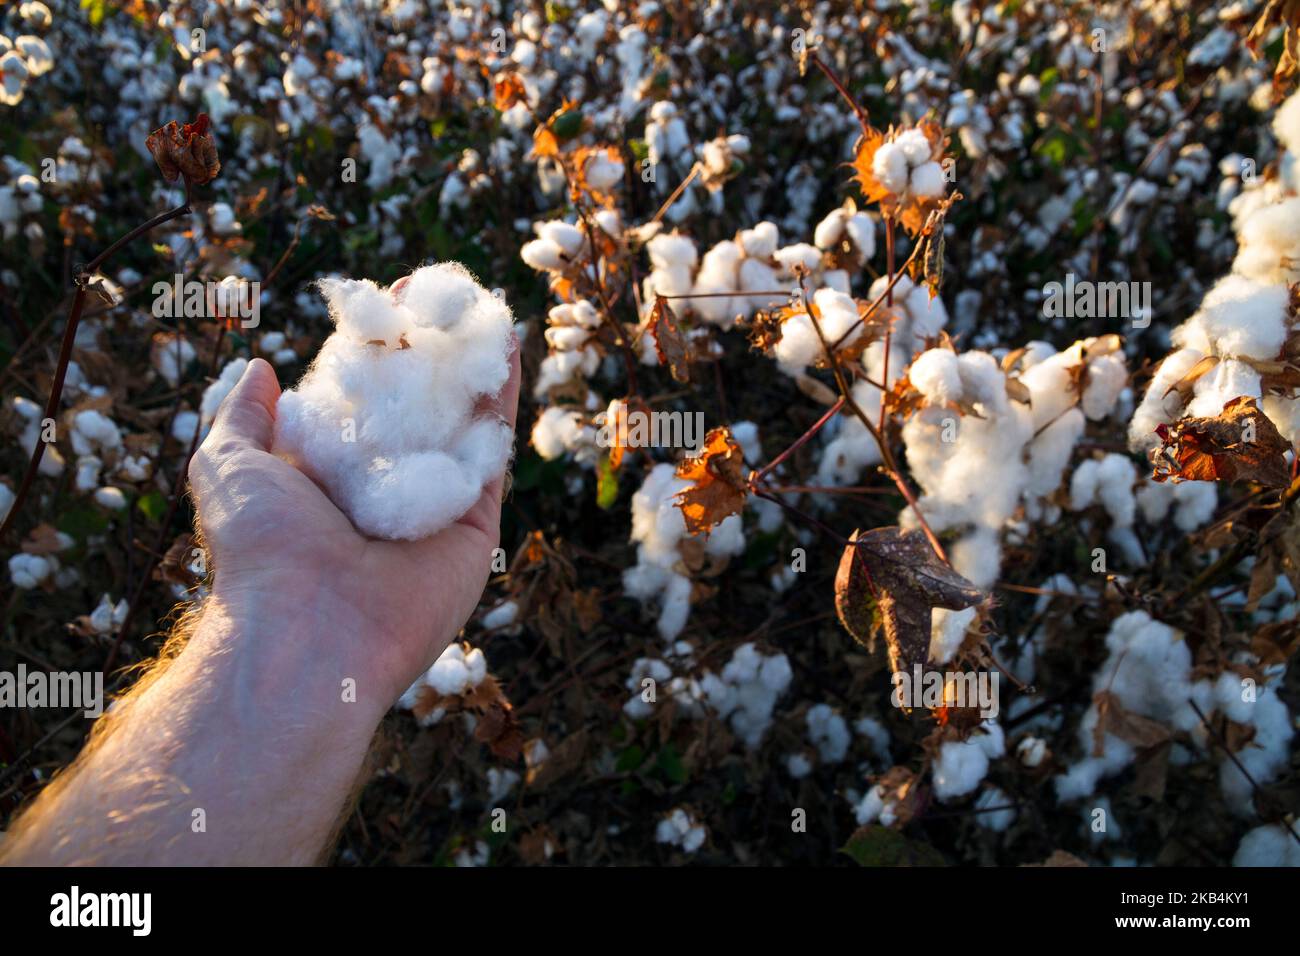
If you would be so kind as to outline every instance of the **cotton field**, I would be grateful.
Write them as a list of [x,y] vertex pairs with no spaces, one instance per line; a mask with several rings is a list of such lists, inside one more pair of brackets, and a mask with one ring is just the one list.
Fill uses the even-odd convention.
[[[370,580],[363,560],[311,585],[323,604],[345,593],[363,618],[400,632],[429,623],[392,610],[458,576],[425,568],[418,543],[441,533],[480,533],[481,496],[503,499],[489,579],[465,626],[400,697],[387,698],[356,806],[326,859],[338,865],[887,865],[905,858],[945,865],[1284,866],[1300,865],[1300,679],[1291,663],[1300,643],[1300,93],[1295,92],[1300,22],[1266,2],[751,2],[416,0],[30,2],[0,8],[0,550],[4,615],[0,667],[102,673],[110,697],[123,694],[219,601],[223,548],[196,528],[190,464],[223,444],[222,404],[265,360],[280,383],[265,450],[310,480],[270,490],[214,468],[245,505],[320,491],[374,554],[409,554],[400,576]],[[0,709],[0,830],[75,757],[90,725],[63,709]],[[286,536],[273,512],[258,531]]]

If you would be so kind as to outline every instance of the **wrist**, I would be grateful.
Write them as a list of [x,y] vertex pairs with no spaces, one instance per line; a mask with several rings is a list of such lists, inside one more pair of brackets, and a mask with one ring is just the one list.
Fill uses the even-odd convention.
[[374,627],[357,609],[323,591],[316,594],[303,577],[297,576],[292,587],[267,580],[268,587],[215,589],[203,610],[184,654],[209,686],[244,711],[249,721],[265,732],[284,726],[311,736],[366,743],[400,691],[391,691],[363,650],[375,647],[379,640]]

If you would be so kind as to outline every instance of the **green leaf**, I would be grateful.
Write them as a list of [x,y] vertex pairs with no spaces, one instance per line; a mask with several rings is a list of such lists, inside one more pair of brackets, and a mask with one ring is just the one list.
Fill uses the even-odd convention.
[[602,510],[608,510],[616,503],[618,496],[619,481],[617,472],[613,467],[608,455],[600,460],[597,469],[597,506]]
[[644,750],[638,745],[633,744],[621,752],[616,763],[616,772],[632,772],[639,768],[645,760]]
[[670,782],[680,785],[685,783],[688,777],[686,769],[675,747],[670,742],[660,750],[657,760],[657,767]]
[[152,489],[137,500],[136,507],[150,522],[160,522],[166,514],[168,504],[167,498],[157,489]]
[[82,542],[89,536],[100,534],[107,530],[109,523],[108,517],[99,509],[84,503],[63,510],[54,523],[59,530]]
[[852,834],[841,851],[863,866],[893,867],[944,866],[946,862],[938,851],[928,844],[907,839],[902,833],[883,826],[872,824],[860,828]]

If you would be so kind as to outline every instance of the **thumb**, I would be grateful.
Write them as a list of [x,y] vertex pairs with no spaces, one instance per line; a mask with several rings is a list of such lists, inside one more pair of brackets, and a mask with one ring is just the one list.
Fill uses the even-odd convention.
[[264,359],[254,358],[249,363],[240,379],[220,405],[208,439],[220,445],[245,446],[269,452],[273,439],[276,407],[281,390],[274,369]]

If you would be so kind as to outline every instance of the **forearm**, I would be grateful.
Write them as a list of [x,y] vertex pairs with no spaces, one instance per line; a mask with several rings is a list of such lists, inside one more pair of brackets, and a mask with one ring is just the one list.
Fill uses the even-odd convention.
[[70,770],[30,808],[4,846],[4,862],[39,864],[305,864],[317,861],[356,782],[371,737],[384,709],[373,693],[351,694],[323,646],[329,638],[308,632],[326,622],[299,615],[295,621],[263,605],[234,611],[214,598],[205,610],[185,651],[142,691],[125,699],[106,718],[112,723]]

